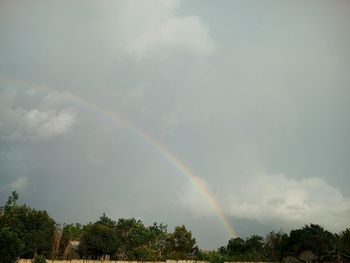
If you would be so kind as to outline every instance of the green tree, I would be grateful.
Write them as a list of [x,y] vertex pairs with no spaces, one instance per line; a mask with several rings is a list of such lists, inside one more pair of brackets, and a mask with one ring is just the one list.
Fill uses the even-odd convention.
[[7,227],[11,229],[11,231],[15,232],[24,245],[24,249],[20,256],[22,257],[31,258],[36,254],[42,254],[47,257],[50,257],[52,253],[53,243],[56,226],[55,221],[50,217],[46,211],[36,210],[24,205],[17,205],[16,203],[18,196],[14,191],[5,205],[4,214],[0,216],[0,227]]
[[108,227],[113,230],[116,230],[117,226],[117,223],[113,220],[106,216],[104,212],[103,214],[96,223],[97,224],[104,225]]
[[79,252],[83,258],[99,258],[105,255],[111,255],[116,252],[118,242],[116,234],[110,227],[96,223],[88,225],[84,228],[79,246]]
[[265,260],[264,241],[263,237],[262,237],[258,235],[254,235],[245,240],[245,254],[244,256],[245,260],[250,261],[263,261]]
[[283,253],[286,248],[288,240],[288,235],[280,231],[281,232],[271,232],[266,236],[265,241],[265,251],[268,261],[273,262],[281,262],[283,258]]
[[143,229],[143,231],[139,231],[140,234],[142,234],[142,238],[139,239],[143,242],[137,243],[137,247],[131,248],[135,251],[132,254],[135,260],[148,261],[160,261],[166,259],[165,251],[167,235],[167,226],[165,225],[155,223],[147,228]]
[[263,261],[266,257],[266,253],[264,247],[264,239],[260,236],[254,235],[244,240],[239,237],[230,239],[226,248],[220,248],[219,251],[222,254],[226,256],[226,261]]
[[175,229],[174,233],[168,235],[167,241],[167,245],[168,255],[170,259],[180,260],[191,259],[195,259],[198,254],[199,250],[197,246],[196,247],[196,242],[195,238],[192,237],[192,233],[186,229],[187,228],[183,225],[181,226],[177,226]]
[[16,261],[16,260],[21,254],[23,250],[24,246],[21,240],[19,239],[17,234],[6,227],[0,229],[0,262],[3,263],[12,263]]
[[166,258],[165,252],[167,235],[167,225],[162,224],[162,223],[158,225],[156,222],[154,224],[148,227],[149,235],[148,245],[150,249],[151,252],[148,254],[150,254],[147,260],[151,260],[156,261],[165,260]]
[[147,228],[143,224],[141,220],[137,220],[133,218],[128,219],[120,218],[117,223],[116,228],[117,235],[119,243],[119,248],[117,254],[117,258],[123,260],[138,260],[136,259],[144,260],[147,256],[147,244],[150,239],[150,234]]
[[226,257],[223,252],[223,251],[219,249],[220,250],[214,251],[205,251],[205,252],[200,250],[197,257],[197,260],[210,262],[211,263],[223,263],[226,261]]
[[318,258],[319,261],[323,261],[330,257],[332,253],[332,243],[334,242],[335,238],[333,234],[326,230],[322,227],[316,224],[312,224],[306,225],[303,228],[294,230],[291,231],[288,241],[288,248],[286,254],[298,257],[303,251],[312,251],[314,255]]
[[226,248],[227,249],[221,249],[222,252],[225,252],[229,259],[235,261],[243,260],[245,251],[246,250],[245,245],[245,240],[239,237],[235,238],[230,239]]
[[15,191],[14,190],[11,194],[11,196],[9,196],[7,201],[5,205],[2,210],[6,213],[10,212],[11,209],[15,207],[16,207],[18,198],[19,197],[17,192]]
[[347,261],[350,261],[350,228],[348,228],[346,229],[340,233],[339,238],[339,239],[341,246],[341,258]]

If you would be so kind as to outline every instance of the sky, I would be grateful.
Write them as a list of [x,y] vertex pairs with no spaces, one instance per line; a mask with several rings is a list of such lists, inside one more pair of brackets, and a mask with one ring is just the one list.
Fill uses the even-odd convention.
[[226,244],[231,237],[225,218],[239,236],[246,237],[254,234],[265,235],[271,231],[286,231],[311,223],[319,224],[330,231],[337,232],[349,227],[350,209],[350,25],[348,1],[213,1],[205,0],[31,1],[1,0],[0,5],[0,200],[3,205],[12,191],[19,192],[19,202],[47,211],[58,223],[89,222],[97,220],[104,212],[113,219],[134,217],[142,220],[147,225],[155,222],[168,224],[168,230],[172,232],[175,226],[184,224],[193,234],[201,248],[212,249]]

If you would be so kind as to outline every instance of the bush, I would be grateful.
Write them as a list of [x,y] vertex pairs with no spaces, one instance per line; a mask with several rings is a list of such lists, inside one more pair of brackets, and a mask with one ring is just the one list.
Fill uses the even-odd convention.
[[46,260],[44,256],[42,255],[35,255],[33,259],[32,258],[32,263],[46,263]]

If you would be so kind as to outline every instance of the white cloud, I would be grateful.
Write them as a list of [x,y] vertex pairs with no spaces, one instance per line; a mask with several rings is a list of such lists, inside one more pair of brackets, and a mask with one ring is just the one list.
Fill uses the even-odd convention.
[[165,21],[163,23],[148,31],[142,32],[130,45],[127,49],[127,52],[132,54],[139,58],[141,58],[148,53],[154,54],[160,52],[168,52],[173,50],[177,50],[199,56],[205,56],[211,54],[215,47],[214,43],[210,37],[206,28],[197,16],[190,16],[188,17],[170,17]]
[[70,110],[64,110],[57,112],[54,110],[46,111],[42,111],[35,109],[26,113],[25,117],[28,122],[29,126],[35,130],[36,130],[37,135],[48,138],[63,134],[70,129],[73,125],[75,121],[74,113]]
[[115,29],[118,29],[118,36],[115,42],[116,46],[119,46],[125,53],[134,57],[139,60],[147,56],[170,55],[174,52],[178,51],[197,56],[206,56],[212,53],[216,45],[210,36],[207,28],[198,16],[181,16],[177,14],[182,1],[173,0],[132,1],[119,2],[116,11],[118,8],[118,19],[115,19],[115,13],[109,22],[114,25]]
[[9,188],[13,191],[20,191],[26,189],[28,185],[28,178],[26,177],[18,177],[18,178],[9,184]]
[[[18,93],[13,91],[16,89],[10,90],[5,90],[0,91],[3,98],[0,102],[0,110],[1,108],[0,117],[0,137],[3,139],[13,141],[36,141],[42,139],[47,139],[61,135],[70,130],[76,121],[76,113],[74,109],[70,108],[56,109],[53,104],[50,108],[46,100],[45,106],[42,101],[34,108],[30,109],[26,109],[19,107],[13,108],[12,105]],[[27,93],[29,97],[36,93]],[[54,94],[48,94],[48,97],[52,97]]]
[[[299,180],[288,177],[282,174],[274,175],[267,175],[263,173],[258,173],[257,175],[243,179],[234,184],[226,185],[220,187],[221,191],[214,192],[222,204],[227,214],[234,217],[250,219],[265,223],[272,223],[288,227],[295,227],[303,224],[314,223],[320,224],[333,231],[338,231],[347,227],[350,214],[350,199],[343,196],[340,190],[328,184],[321,177],[308,178]],[[186,185],[180,199],[181,203],[197,215],[201,215],[208,214],[208,206],[203,198],[195,191]]]
[[1,186],[0,184],[0,192],[5,191],[21,191],[26,189],[28,185],[28,178],[26,177],[18,177],[13,181],[8,184],[3,185]]

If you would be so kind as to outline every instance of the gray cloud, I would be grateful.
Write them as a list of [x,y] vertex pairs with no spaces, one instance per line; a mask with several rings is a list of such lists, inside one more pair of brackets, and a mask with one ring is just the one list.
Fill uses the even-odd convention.
[[21,192],[27,188],[28,186],[28,178],[26,177],[18,177],[13,181],[8,184],[2,185],[0,187],[0,192],[5,191],[14,191]]
[[[312,222],[317,223],[333,231],[340,231],[346,228],[350,214],[350,199],[343,196],[340,190],[328,184],[321,178],[317,177],[298,180],[291,178],[281,174],[277,175],[267,175],[263,173],[257,173],[257,174],[238,181],[232,181],[230,185],[225,184],[220,188],[220,192],[214,192],[215,196],[220,200],[225,208],[227,214],[239,218],[243,218],[257,221],[262,223],[275,224],[280,224],[281,226],[296,227],[302,225],[306,222]],[[213,211],[209,209],[207,204],[201,195],[192,187],[186,186],[180,197],[180,201],[182,205],[198,216],[213,215]]]
[[[25,140],[35,141],[43,139],[48,139],[52,137],[58,136],[63,134],[70,130],[75,122],[75,114],[73,109],[68,109],[58,110],[51,108],[45,107],[40,103],[29,109],[24,109],[20,107],[14,109],[12,105],[17,97],[15,89],[13,87],[12,90],[3,89],[0,93],[2,97],[1,110],[1,117],[0,134],[4,140],[17,141],[27,141]],[[27,97],[31,97],[35,95],[35,90],[27,91]],[[52,97],[52,94],[47,96]],[[25,101],[27,99],[21,98]]]

